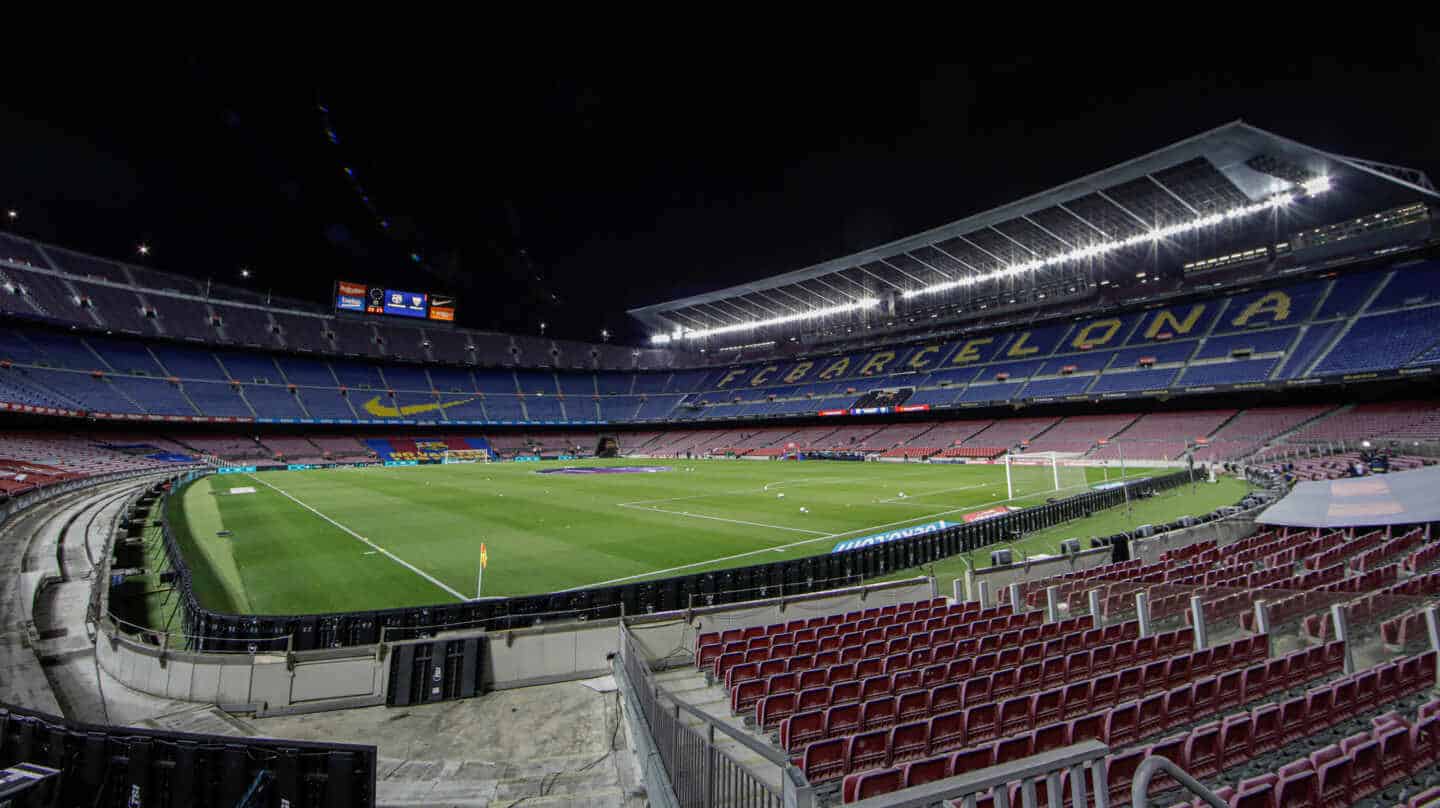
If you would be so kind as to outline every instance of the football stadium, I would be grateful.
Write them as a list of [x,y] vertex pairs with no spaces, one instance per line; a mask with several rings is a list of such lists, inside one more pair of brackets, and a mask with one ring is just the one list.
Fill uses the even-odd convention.
[[763,279],[707,289],[628,310],[642,345],[460,327],[456,313],[482,301],[333,272],[329,298],[291,299],[0,230],[0,614],[0,806],[232,806],[514,805],[673,806],[1419,806],[1440,803],[1440,388],[1440,195],[1423,171],[1331,151],[1238,120],[909,237]]

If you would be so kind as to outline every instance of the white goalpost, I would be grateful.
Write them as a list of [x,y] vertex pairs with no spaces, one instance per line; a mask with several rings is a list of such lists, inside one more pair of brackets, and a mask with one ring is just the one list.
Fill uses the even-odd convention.
[[1085,467],[1053,452],[1017,453],[1007,453],[1002,457],[1005,468],[1007,497],[1009,499],[1049,492],[1083,488],[1087,483],[1087,475]]
[[489,451],[482,449],[447,449],[442,453],[441,464],[457,464],[490,463],[491,459]]

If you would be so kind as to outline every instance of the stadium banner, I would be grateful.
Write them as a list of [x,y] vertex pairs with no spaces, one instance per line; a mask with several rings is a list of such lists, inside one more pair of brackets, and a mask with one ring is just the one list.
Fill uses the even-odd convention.
[[962,517],[964,523],[969,524],[1008,515],[1013,509],[1007,506],[999,506],[991,508],[964,514]]
[[455,298],[447,295],[430,294],[428,319],[445,322],[453,322],[455,318]]
[[249,466],[240,466],[220,467],[216,469],[216,473],[221,474],[244,473],[255,473],[258,467],[251,465]]
[[935,522],[844,541],[838,543],[832,548],[831,553],[837,553],[855,549],[877,545],[937,532],[957,523],[942,521]]
[[920,412],[929,411],[932,407],[928,404],[918,404],[914,405],[901,405],[894,408],[895,413]]
[[368,287],[364,284],[344,281],[336,281],[335,305],[336,311],[344,311],[361,313],[365,311]]

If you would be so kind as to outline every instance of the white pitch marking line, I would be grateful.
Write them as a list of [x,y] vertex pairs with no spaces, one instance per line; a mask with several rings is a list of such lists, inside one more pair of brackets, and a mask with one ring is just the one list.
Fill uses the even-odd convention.
[[[562,591],[570,591],[614,584],[676,572],[770,552],[775,552],[830,539],[835,539],[859,533],[864,533],[884,528],[921,522],[926,520],[959,512],[980,509],[993,505],[1013,501],[1013,499],[1001,499],[962,507],[838,533],[824,535],[819,537],[712,559],[590,584]],[[1057,493],[1082,488],[1089,488],[1088,483],[1041,493]],[[667,513],[677,512],[660,511]]]
[[935,496],[942,494],[988,487],[990,485],[982,483],[954,488],[938,490],[920,494],[907,495],[906,497],[892,497],[879,500],[880,503],[885,504],[902,503],[911,500]]
[[620,506],[633,509],[694,518],[698,518],[772,529],[811,534],[822,537],[827,537],[832,535],[819,531],[783,526],[702,514],[674,511],[651,506],[636,506],[623,503]]
[[[658,503],[682,501],[724,496],[734,496],[754,493],[753,489],[736,490],[656,499],[633,501],[615,504],[623,507],[643,506]],[[823,481],[828,478],[806,478],[804,479],[769,483],[762,488],[762,492],[769,491],[771,486],[809,481]]]
[[666,498],[635,501],[620,503],[615,503],[622,507],[634,507],[647,505],[655,503],[669,502],[699,499],[718,496],[726,496],[735,493],[744,493],[742,492],[716,492],[706,494],[681,496]]
[[821,481],[825,481],[831,478],[801,478],[799,479],[773,482],[765,484],[762,488],[762,492],[768,492],[774,487],[778,487],[790,484],[797,484],[806,482]]
[[251,479],[272,489],[354,538],[406,568],[463,602],[471,599],[425,572],[340,523],[282,489],[268,482],[248,474]]

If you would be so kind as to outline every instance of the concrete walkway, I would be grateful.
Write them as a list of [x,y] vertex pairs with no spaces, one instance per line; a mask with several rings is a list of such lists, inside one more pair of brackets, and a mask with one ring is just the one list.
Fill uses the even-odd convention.
[[594,806],[598,808],[642,808],[646,805],[615,692],[598,692],[577,681],[488,693],[472,700],[397,709],[378,707],[317,714],[256,719],[248,723],[258,735],[308,740],[335,740],[377,744],[380,758],[378,791],[382,804],[398,806],[514,806]]

